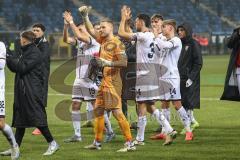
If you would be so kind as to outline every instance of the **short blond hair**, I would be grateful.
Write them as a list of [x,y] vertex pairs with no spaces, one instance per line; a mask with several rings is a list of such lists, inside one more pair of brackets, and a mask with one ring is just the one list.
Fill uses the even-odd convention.
[[176,21],[173,19],[166,19],[168,20],[164,20],[162,24],[163,25],[170,25],[174,27],[174,28],[176,32]]
[[114,27],[114,23],[111,19],[107,18],[104,18],[100,20],[100,24],[101,23],[105,22],[111,25],[113,26],[111,27]]

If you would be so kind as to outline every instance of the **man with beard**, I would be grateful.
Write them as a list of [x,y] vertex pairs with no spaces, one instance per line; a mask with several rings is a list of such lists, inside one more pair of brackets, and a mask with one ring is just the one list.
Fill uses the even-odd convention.
[[122,44],[118,37],[114,36],[113,32],[114,28],[113,22],[109,20],[102,20],[100,23],[100,31],[98,32],[94,29],[92,24],[89,19],[88,14],[91,8],[87,6],[83,6],[79,8],[79,10],[82,17],[87,30],[92,37],[99,42],[101,46],[100,53],[100,58],[97,59],[99,66],[103,67],[103,78],[100,85],[96,99],[95,106],[95,122],[94,126],[95,130],[95,138],[93,144],[89,145],[84,148],[91,149],[100,150],[103,133],[104,125],[104,111],[111,111],[118,122],[126,141],[123,148],[117,151],[120,152],[127,152],[136,150],[136,149],[132,142],[132,136],[130,130],[129,124],[126,118],[122,112],[121,96],[122,92],[122,82],[120,74],[121,68],[127,66],[127,60],[125,52],[125,48]]

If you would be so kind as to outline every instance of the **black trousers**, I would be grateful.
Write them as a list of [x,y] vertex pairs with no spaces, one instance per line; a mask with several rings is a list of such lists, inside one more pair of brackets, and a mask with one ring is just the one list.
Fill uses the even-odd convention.
[[[49,126],[44,126],[46,127],[37,127],[41,132],[44,137],[48,143],[52,142],[53,140],[53,138],[48,127]],[[25,128],[16,128],[16,132],[15,135],[16,141],[19,146],[21,146],[22,141],[25,133]]]

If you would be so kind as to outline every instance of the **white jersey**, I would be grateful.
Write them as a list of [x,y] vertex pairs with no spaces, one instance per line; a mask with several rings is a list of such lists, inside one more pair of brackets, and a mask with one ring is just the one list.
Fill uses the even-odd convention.
[[136,48],[137,58],[136,63],[137,61],[137,76],[145,75],[149,73],[151,71],[152,67],[155,62],[154,45],[154,34],[151,32],[137,32],[139,33],[135,33],[133,39],[137,40]]
[[0,64],[1,62],[0,67],[0,84],[1,86],[5,84],[5,75],[4,68],[6,61],[6,48],[3,42],[0,42]]
[[163,66],[159,68],[161,69],[160,70],[161,78],[180,78],[178,68],[178,61],[181,53],[182,45],[181,40],[177,37],[173,37],[172,39],[168,40],[164,40],[160,38],[156,38],[155,41],[155,53],[159,55],[157,57],[159,58],[158,62]]
[[140,33],[135,33],[133,38],[138,41],[137,42],[136,46],[137,62],[136,66],[137,70],[136,72],[137,74],[135,91],[136,89],[136,100],[137,102],[149,100],[152,101],[152,100],[159,99],[159,94],[157,74],[155,64],[156,66],[156,56],[154,52],[154,34],[151,32],[138,32]]
[[100,44],[96,42],[96,40],[92,38],[90,38],[90,43],[88,44],[81,41],[77,40],[78,53],[77,54],[76,73],[76,77],[77,79],[88,78],[88,72],[89,64],[91,60],[94,56],[98,55],[100,48]]
[[159,38],[165,41],[168,39],[161,33],[155,38]]
[[[162,63],[161,60],[162,60],[161,57],[160,50],[156,44],[155,42],[154,49],[154,50],[156,57],[155,61],[157,64],[161,64]],[[167,41],[167,38],[164,36],[163,35],[161,32],[156,38],[160,39],[164,41]]]
[[0,42],[0,118],[4,117],[5,115],[5,74],[4,69],[6,61],[6,48],[3,42]]

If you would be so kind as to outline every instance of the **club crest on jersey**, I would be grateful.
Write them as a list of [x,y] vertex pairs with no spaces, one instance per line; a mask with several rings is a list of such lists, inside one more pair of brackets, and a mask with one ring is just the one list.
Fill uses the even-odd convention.
[[104,46],[104,50],[105,50],[109,52],[114,50],[117,46],[115,43],[110,42],[105,45]]
[[185,46],[185,50],[186,52],[189,48],[189,46]]

